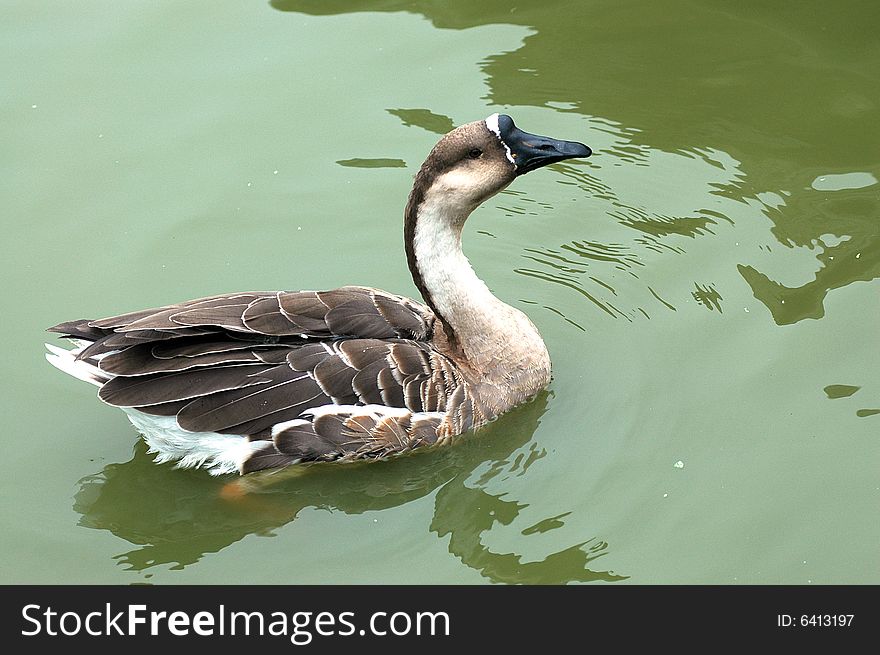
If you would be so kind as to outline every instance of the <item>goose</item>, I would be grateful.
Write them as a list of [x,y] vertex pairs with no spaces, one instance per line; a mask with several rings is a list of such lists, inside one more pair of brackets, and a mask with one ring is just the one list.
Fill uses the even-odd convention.
[[100,401],[124,410],[158,463],[173,461],[179,468],[200,467],[215,475],[277,469],[303,462],[380,458],[434,444],[444,444],[534,397],[550,383],[551,363],[545,343],[529,317],[498,299],[477,276],[462,251],[461,236],[466,219],[479,205],[508,186],[517,177],[551,163],[592,155],[588,146],[520,131],[509,115],[494,114],[485,119],[461,125],[439,139],[418,172],[403,215],[406,262],[425,304],[372,287],[348,286],[325,291],[253,292],[217,295],[96,320],[66,321],[48,329],[71,341],[72,349],[47,344],[46,359],[61,371],[97,386]]

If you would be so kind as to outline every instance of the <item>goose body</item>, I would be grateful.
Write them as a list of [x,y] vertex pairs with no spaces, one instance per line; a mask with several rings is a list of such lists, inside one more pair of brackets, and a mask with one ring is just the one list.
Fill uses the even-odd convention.
[[145,438],[157,461],[176,461],[180,467],[206,467],[212,474],[245,473],[307,461],[380,457],[448,440],[483,424],[532,397],[550,383],[550,358],[539,332],[525,314],[497,299],[477,276],[461,250],[461,229],[473,209],[521,175],[551,162],[592,154],[583,144],[532,135],[519,130],[508,115],[497,115],[458,127],[439,140],[418,172],[405,211],[404,239],[409,268],[425,304],[373,288],[352,286],[326,291],[232,293],[102,319],[69,321],[50,328],[73,341],[72,350],[50,345],[47,359],[60,370],[98,386],[101,401],[122,408]]

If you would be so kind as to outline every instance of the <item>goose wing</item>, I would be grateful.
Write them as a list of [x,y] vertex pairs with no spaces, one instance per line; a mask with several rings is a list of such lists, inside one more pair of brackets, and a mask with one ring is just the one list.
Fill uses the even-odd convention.
[[215,335],[246,341],[268,342],[292,337],[326,339],[348,337],[371,338],[401,338],[422,341],[428,340],[432,334],[435,318],[430,309],[407,298],[366,287],[349,286],[327,291],[271,292],[229,294],[198,299],[182,303],[95,320],[81,320],[62,323],[48,329],[66,336],[92,341],[91,345],[78,355],[82,360],[138,344],[172,340],[184,337]]
[[73,321],[50,329],[89,342],[77,356],[95,366],[106,380],[98,394],[105,403],[158,416],[175,416],[178,426],[189,432],[246,435],[254,443],[251,455],[240,465],[243,472],[304,460],[378,456],[435,441],[450,430],[439,429],[453,411],[456,434],[473,425],[473,408],[463,376],[454,364],[430,345],[435,318],[428,308],[405,298],[365,287],[347,287],[327,292],[253,293],[224,295],[93,321]]

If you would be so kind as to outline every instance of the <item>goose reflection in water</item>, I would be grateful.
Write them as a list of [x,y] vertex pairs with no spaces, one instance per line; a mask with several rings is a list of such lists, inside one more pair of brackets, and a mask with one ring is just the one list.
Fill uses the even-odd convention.
[[[431,449],[378,462],[337,465],[316,464],[294,474],[286,471],[235,478],[214,478],[197,471],[179,471],[168,465],[155,465],[141,440],[129,462],[110,464],[98,473],[82,478],[73,508],[81,514],[80,525],[108,531],[137,547],[115,556],[126,569],[140,572],[164,565],[177,570],[196,563],[206,554],[217,553],[250,535],[268,536],[296,519],[302,509],[320,508],[351,515],[397,507],[437,491],[430,530],[442,538],[449,536],[449,552],[492,582],[536,584],[621,580],[627,577],[595,568],[595,561],[607,552],[607,544],[594,536],[546,556],[543,560],[526,562],[516,553],[494,553],[482,543],[481,536],[497,524],[510,525],[526,505],[510,499],[509,493],[489,493],[485,488],[494,480],[523,475],[546,454],[531,438],[547,405],[547,393],[506,415],[480,433],[449,447]],[[556,516],[537,530],[526,529],[523,534],[545,533],[563,524]]]

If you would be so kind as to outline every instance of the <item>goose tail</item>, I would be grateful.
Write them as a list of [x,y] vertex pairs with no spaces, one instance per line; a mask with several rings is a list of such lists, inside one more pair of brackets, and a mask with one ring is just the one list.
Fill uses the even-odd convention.
[[73,349],[69,350],[47,343],[46,347],[48,351],[45,355],[48,362],[60,370],[76,378],[101,388],[112,376],[102,371],[92,364],[84,360],[77,359],[77,355],[81,352],[84,346],[80,345]]

